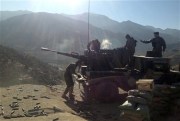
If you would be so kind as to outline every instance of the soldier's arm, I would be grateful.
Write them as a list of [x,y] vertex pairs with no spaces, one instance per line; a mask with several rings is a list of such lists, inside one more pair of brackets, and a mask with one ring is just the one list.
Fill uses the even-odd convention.
[[140,40],[141,42],[147,44],[152,42],[152,39],[147,41]]
[[[77,72],[81,71],[80,70],[81,65],[82,61],[83,60],[78,60],[75,64],[75,71],[77,68]],[[73,72],[76,74],[76,71]]]

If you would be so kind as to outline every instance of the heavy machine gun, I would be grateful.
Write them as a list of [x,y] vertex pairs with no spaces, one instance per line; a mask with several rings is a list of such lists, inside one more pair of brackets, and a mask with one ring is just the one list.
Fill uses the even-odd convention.
[[46,51],[55,52],[55,53],[59,54],[70,57],[77,59],[84,60],[88,57],[86,57],[83,55],[79,55],[79,53],[73,52],[69,53],[61,52],[54,50],[43,47],[41,47],[41,50]]
[[82,95],[85,99],[86,100],[93,99],[101,101],[110,102],[116,100],[120,100],[121,96],[118,91],[118,87],[121,86],[123,89],[128,90],[132,88],[134,88],[129,86],[127,80],[128,76],[128,72],[126,70],[120,69],[118,63],[114,65],[114,59],[118,60],[120,56],[119,50],[103,50],[97,51],[99,52],[85,50],[83,55],[81,55],[77,53],[68,53],[60,52],[46,48],[42,47],[41,50],[55,52],[55,53],[70,57],[75,58],[81,61],[83,61],[83,63],[80,68],[80,72],[79,72],[83,77],[87,77],[82,81],[84,82],[81,82],[83,86]]
[[41,50],[46,51],[54,52],[58,54],[73,58],[77,59],[84,63],[85,67],[86,65],[87,67],[86,69],[90,71],[109,71],[113,69],[114,68],[112,64],[112,56],[114,52],[114,50],[102,50],[98,52],[90,51],[86,50],[84,51],[84,55],[80,55],[80,54],[75,52],[67,53],[54,50],[43,47],[41,47]]
[[126,49],[122,48],[107,50],[99,50],[98,52],[88,51],[84,50],[84,55],[80,55],[80,54],[74,52],[70,53],[59,52],[55,50],[51,50],[47,48],[40,48],[45,51],[49,51],[58,53],[59,54],[77,59],[81,61],[83,61],[83,65],[80,66],[80,70],[81,70],[80,74],[84,77],[86,77],[83,84],[83,89],[84,93],[81,95],[88,100],[93,99],[101,101],[109,102],[117,100],[121,101],[124,99],[120,93],[119,95],[118,89],[119,87],[124,90],[127,91],[136,88],[135,83],[138,79],[151,78],[155,80],[155,83],[161,84],[164,83],[173,83],[177,82],[180,78],[180,73],[176,72],[170,71],[170,59],[166,58],[151,57],[139,56],[134,56],[133,59],[133,68],[122,68],[127,63],[125,63],[128,58]]

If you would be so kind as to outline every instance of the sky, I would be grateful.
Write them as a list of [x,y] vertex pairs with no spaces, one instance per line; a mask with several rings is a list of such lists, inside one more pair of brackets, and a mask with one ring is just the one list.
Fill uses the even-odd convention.
[[26,10],[36,12],[42,12],[57,13],[61,14],[61,13],[74,15],[77,14],[81,14],[85,12],[89,12],[94,13],[105,15],[112,19],[120,22],[129,20],[142,25],[148,25],[153,26],[157,28],[166,29],[166,28],[179,29],[180,31],[180,0],[89,0],[37,0],[0,0],[0,10],[3,11],[7,11]]

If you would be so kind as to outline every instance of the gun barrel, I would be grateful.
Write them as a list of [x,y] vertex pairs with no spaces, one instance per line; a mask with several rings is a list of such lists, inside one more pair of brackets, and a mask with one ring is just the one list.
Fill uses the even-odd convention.
[[58,52],[56,50],[52,50],[44,47],[41,47],[41,50],[54,52]]
[[80,56],[78,55],[76,55],[68,53],[61,52],[57,52],[57,54],[65,55],[66,56],[71,57],[79,59],[78,57]]
[[49,49],[44,47],[41,47],[41,50],[46,51],[57,52],[55,53],[59,54],[70,57],[78,59],[82,58],[81,57],[79,54],[74,52],[70,53],[61,52],[54,50]]

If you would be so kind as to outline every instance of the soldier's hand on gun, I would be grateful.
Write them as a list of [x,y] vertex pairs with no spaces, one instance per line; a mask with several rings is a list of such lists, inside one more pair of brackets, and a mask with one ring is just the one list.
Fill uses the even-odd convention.
[[141,40],[139,41],[143,43],[145,41]]

